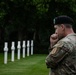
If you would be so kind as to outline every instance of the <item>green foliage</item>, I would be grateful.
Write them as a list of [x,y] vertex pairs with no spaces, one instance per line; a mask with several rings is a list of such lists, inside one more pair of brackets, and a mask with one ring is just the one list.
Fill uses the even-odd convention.
[[32,39],[33,39],[37,42],[36,45],[41,45],[41,47],[44,43],[44,45],[46,44],[48,48],[49,42],[49,38],[52,33],[54,33],[53,24],[52,22],[53,18],[59,15],[67,15],[73,18],[74,19],[76,19],[75,12],[76,14],[76,0],[7,0],[9,1],[5,0],[1,0],[0,3],[0,28],[1,26],[4,30],[5,34],[4,33],[5,37],[4,39],[9,40],[10,33],[11,35],[14,31],[14,34],[16,31],[17,35],[17,40],[19,40],[19,37],[22,41],[24,36],[26,37],[28,37],[23,39],[25,40],[26,39],[31,36],[29,33],[32,33]]

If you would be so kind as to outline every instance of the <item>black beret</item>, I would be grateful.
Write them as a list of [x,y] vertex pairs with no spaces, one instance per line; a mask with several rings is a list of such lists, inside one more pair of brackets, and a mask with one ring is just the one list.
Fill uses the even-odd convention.
[[54,26],[55,25],[60,24],[69,24],[73,25],[74,23],[73,19],[71,17],[67,16],[57,16],[59,17],[55,17],[53,21]]

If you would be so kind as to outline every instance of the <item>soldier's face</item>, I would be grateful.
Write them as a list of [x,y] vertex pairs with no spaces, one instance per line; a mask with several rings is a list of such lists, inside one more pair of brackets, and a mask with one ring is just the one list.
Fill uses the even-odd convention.
[[64,26],[62,25],[56,25],[54,26],[55,30],[56,35],[57,34],[59,39],[63,38],[64,36]]

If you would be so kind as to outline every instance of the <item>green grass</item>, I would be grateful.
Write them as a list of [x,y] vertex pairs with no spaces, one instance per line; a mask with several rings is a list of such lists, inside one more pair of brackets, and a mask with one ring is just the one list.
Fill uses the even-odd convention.
[[46,68],[45,61],[46,55],[40,54],[35,54],[35,55],[23,58],[22,57],[19,61],[16,57],[14,62],[12,62],[10,60],[10,56],[9,54],[8,63],[6,64],[3,63],[3,54],[0,54],[0,75],[48,75],[48,69]]

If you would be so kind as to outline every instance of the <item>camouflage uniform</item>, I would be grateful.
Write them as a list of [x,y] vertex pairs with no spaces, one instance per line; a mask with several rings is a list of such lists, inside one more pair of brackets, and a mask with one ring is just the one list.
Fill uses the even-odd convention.
[[45,61],[46,61],[47,68],[51,68],[51,70],[49,71],[51,71],[49,75],[76,75],[76,34],[74,33],[67,35],[66,37],[58,41],[57,44],[54,45],[51,52],[50,52],[48,56],[47,56]]

